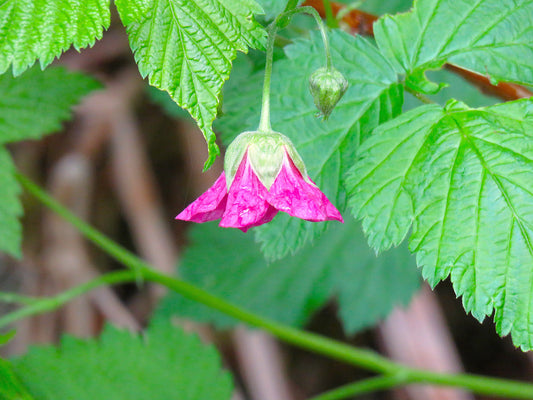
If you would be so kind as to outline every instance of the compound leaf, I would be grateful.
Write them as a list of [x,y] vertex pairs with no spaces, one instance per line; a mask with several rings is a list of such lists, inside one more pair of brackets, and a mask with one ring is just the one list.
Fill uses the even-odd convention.
[[109,0],[7,0],[0,3],[0,75],[12,65],[14,75],[19,75],[38,59],[42,69],[48,65],[63,52],[72,46],[78,50],[85,47],[94,45],[95,40],[102,38],[103,29],[108,27],[110,22]]
[[262,12],[261,7],[253,0],[138,0],[134,1],[118,0],[116,4],[127,30],[131,47],[134,53],[142,77],[148,76],[150,84],[169,92],[174,101],[188,110],[198,123],[208,143],[209,155],[206,167],[210,166],[219,152],[212,126],[212,122],[216,117],[220,91],[224,82],[229,76],[232,61],[235,57],[237,51],[246,52],[248,47],[263,48],[265,32],[263,28],[253,20],[253,14]]
[[230,374],[222,370],[219,356],[215,348],[206,346],[195,336],[189,335],[167,323],[152,325],[142,337],[128,332],[107,327],[99,340],[90,339],[84,340],[66,336],[62,339],[60,347],[33,347],[26,356],[13,360],[13,369],[16,375],[34,397],[41,400],[64,399],[91,400],[99,398],[127,399],[180,400],[229,400],[232,392],[232,384]]

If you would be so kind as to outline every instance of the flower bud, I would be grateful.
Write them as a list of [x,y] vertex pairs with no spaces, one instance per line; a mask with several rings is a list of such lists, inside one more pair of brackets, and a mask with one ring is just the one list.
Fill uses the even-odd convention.
[[315,71],[310,77],[309,82],[310,91],[314,99],[314,102],[321,115],[326,120],[346,91],[348,87],[348,82],[340,72],[332,67],[323,67]]

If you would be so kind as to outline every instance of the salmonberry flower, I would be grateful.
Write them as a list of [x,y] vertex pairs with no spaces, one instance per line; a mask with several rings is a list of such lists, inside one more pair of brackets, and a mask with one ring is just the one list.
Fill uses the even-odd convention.
[[221,218],[220,226],[238,228],[245,232],[251,227],[257,226],[271,221],[280,210],[292,216],[310,221],[343,220],[339,212],[308,176],[304,163],[291,142],[287,137],[277,132],[269,132],[245,132],[239,135],[228,148],[225,159],[224,171],[210,189],[209,189],[175,218],[177,219],[201,223]]

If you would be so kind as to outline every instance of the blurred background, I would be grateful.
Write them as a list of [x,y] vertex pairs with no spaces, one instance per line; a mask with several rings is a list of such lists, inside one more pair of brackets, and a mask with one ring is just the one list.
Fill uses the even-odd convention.
[[[94,47],[80,52],[69,50],[55,64],[94,75],[106,86],[89,96],[76,108],[73,119],[64,125],[62,131],[38,141],[18,143],[10,148],[18,167],[79,216],[165,273],[174,274],[184,255],[191,239],[188,235],[189,224],[174,220],[175,215],[211,185],[222,170],[221,158],[205,173],[201,172],[207,153],[203,136],[188,115],[168,99],[167,95],[149,87],[140,77],[123,28],[115,14],[111,27]],[[16,324],[17,334],[8,345],[0,348],[1,357],[11,357],[25,353],[31,344],[56,343],[64,332],[83,337],[97,336],[106,321],[133,331],[140,331],[157,311],[158,318],[171,318],[219,347],[226,367],[232,370],[237,388],[234,399],[267,400],[299,400],[370,375],[365,372],[285,345],[265,334],[240,327],[234,330],[218,330],[207,324],[171,314],[178,300],[169,299],[160,287],[132,285],[98,289],[55,312],[23,320]],[[306,321],[306,329],[363,347],[371,348],[391,358],[418,367],[442,371],[475,373],[531,381],[533,376],[533,357],[514,348],[509,338],[498,338],[491,320],[480,323],[465,313],[448,282],[444,282],[433,292],[413,274],[412,291],[392,313],[373,326],[357,327],[357,334],[346,334],[338,315],[338,303],[333,299],[321,304]],[[74,228],[24,194],[24,257],[21,262],[0,255],[0,290],[17,292],[33,296],[49,296],[86,281],[104,272],[120,269],[118,264],[86,242]],[[490,88],[482,82],[483,92],[473,79],[463,80],[464,72],[444,70],[432,74],[431,79],[452,83],[434,99],[442,103],[451,96],[465,101],[472,106],[481,106],[527,94],[511,87]],[[344,4],[342,28],[354,32],[371,35],[372,15],[404,11],[410,8],[412,2],[404,0],[367,1]],[[459,390],[413,386],[392,391],[361,396],[360,399],[465,400],[475,397]],[[282,33],[288,44],[292,34],[300,34],[313,25],[303,16],[291,29]],[[406,97],[405,109],[418,105],[416,98]],[[252,52],[248,57],[260,64],[264,54]],[[0,303],[0,315],[13,309]],[[191,316],[203,313],[192,308],[184,314]],[[321,1],[310,3],[321,11]],[[408,268],[416,268],[407,255]]]

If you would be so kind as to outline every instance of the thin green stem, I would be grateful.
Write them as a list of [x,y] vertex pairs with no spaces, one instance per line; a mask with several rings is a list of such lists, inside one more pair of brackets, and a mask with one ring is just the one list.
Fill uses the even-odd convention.
[[276,22],[277,20],[270,24],[267,30],[268,34],[268,38],[266,56],[263,90],[262,95],[262,106],[259,126],[258,130],[261,132],[270,132],[272,131],[270,119],[270,92],[273,58],[274,42],[275,36],[278,28]]
[[387,375],[383,376],[379,376],[366,379],[339,387],[321,394],[308,400],[339,400],[357,396],[362,394],[391,388],[400,385],[404,383],[404,377],[401,375]]
[[326,18],[327,26],[331,28],[337,28],[339,25],[337,20],[333,14],[332,6],[330,0],[323,0],[323,2]]
[[332,68],[332,61],[329,42],[326,26],[324,24],[322,19],[316,9],[309,6],[305,6],[298,9],[301,12],[303,12],[313,16],[316,22],[321,33],[322,38],[325,52],[326,62],[326,66],[328,69]]
[[0,318],[0,329],[17,320],[31,316],[52,311],[62,306],[73,299],[100,286],[133,281],[138,277],[135,271],[120,271],[102,275],[94,279],[54,296],[40,299],[35,298],[31,298],[31,303],[26,302],[26,306],[6,315]]
[[[533,398],[533,384],[466,374],[449,374],[426,371],[412,368],[393,362],[371,351],[356,348],[340,342],[315,334],[289,327],[240,308],[189,283],[163,274],[153,269],[149,265],[78,218],[53,199],[40,188],[21,174],[17,174],[18,181],[34,196],[77,228],[90,240],[118,261],[126,265],[132,270],[102,276],[100,280],[96,280],[72,289],[56,297],[56,301],[49,303],[44,307],[34,308],[32,314],[49,311],[60,306],[69,300],[101,284],[132,280],[140,275],[144,280],[159,283],[189,299],[198,302],[255,327],[263,329],[281,340],[307,350],[372,371],[401,380],[397,384],[416,383],[423,383],[459,387],[470,390],[475,393],[512,398],[525,399]],[[29,305],[30,309],[36,305]]]
[[327,30],[318,12],[312,7],[308,6],[297,8],[290,8],[295,6],[290,0],[286,7],[286,11],[277,16],[275,20],[267,28],[268,37],[266,49],[266,58],[263,87],[262,96],[262,104],[258,132],[272,132],[270,117],[270,97],[271,81],[273,61],[274,44],[277,30],[284,27],[289,23],[291,17],[298,13],[305,13],[314,17],[322,36],[325,53],[326,63],[327,69],[332,68],[332,61]]

